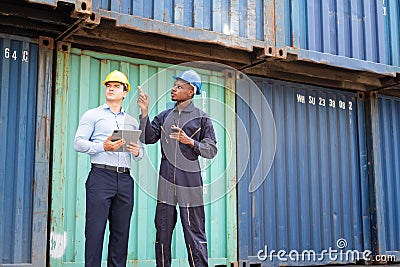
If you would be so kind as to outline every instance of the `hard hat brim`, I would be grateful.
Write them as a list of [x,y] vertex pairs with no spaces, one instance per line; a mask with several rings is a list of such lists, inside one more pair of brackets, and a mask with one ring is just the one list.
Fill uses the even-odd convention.
[[123,82],[117,81],[103,81],[102,83],[105,87],[107,83],[112,82],[116,82],[121,84],[125,86],[126,86],[127,90],[128,93],[130,90],[130,84],[124,84]]

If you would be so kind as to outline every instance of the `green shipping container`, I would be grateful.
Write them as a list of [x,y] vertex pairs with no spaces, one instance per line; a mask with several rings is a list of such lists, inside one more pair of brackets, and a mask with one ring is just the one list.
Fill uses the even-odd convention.
[[[87,110],[98,106],[105,102],[105,91],[101,82],[111,70],[118,69],[128,74],[132,89],[123,103],[124,109],[138,119],[139,111],[136,102],[138,96],[136,86],[140,84],[147,90],[150,98],[151,118],[166,108],[169,101],[169,89],[173,84],[172,75],[176,75],[176,70],[171,70],[170,65],[154,62],[72,48],[69,43],[59,43],[57,50],[57,63],[54,119],[51,216],[50,245],[50,266],[84,266],[85,183],[90,167],[90,159],[88,155],[77,153],[73,147],[74,136],[81,116]],[[232,73],[200,70],[200,74],[205,82],[203,95],[195,97],[195,104],[206,111],[213,120],[218,142],[218,154],[214,160],[199,159],[203,168],[205,210],[209,260],[210,266],[227,265],[237,261],[237,226],[235,185],[236,181],[235,119],[234,114],[235,109],[234,82]],[[145,156],[142,161],[133,164],[131,173],[135,180],[135,200],[132,218],[128,254],[128,266],[155,266],[155,232],[154,219],[156,203],[154,196],[157,189],[158,170],[161,156],[159,144],[145,146]],[[173,266],[188,266],[186,248],[181,225],[179,219],[174,232],[172,247]],[[103,250],[104,265],[107,257],[108,234],[106,234]],[[218,184],[219,189],[214,190],[212,183]],[[221,185],[223,189],[227,194],[221,194]]]

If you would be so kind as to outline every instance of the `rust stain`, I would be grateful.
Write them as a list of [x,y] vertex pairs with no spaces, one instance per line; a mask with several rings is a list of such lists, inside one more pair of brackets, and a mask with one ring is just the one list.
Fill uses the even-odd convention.
[[39,120],[38,125],[36,131],[37,131],[36,140],[36,144],[37,150],[40,146],[41,140],[42,140],[41,135],[41,131],[40,122]]

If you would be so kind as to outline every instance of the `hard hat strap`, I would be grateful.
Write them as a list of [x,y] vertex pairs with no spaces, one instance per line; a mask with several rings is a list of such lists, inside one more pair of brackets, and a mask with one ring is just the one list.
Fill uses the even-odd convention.
[[191,85],[193,88],[196,95],[197,92],[197,87],[191,83],[188,84]]

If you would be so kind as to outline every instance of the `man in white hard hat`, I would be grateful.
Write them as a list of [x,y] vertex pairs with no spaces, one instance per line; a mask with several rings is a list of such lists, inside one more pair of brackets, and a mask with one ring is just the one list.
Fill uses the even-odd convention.
[[126,141],[122,139],[112,142],[111,137],[114,130],[119,129],[136,130],[139,126],[137,120],[125,112],[122,106],[122,101],[130,90],[130,84],[125,74],[115,69],[104,79],[106,103],[98,107],[87,111],[80,120],[74,142],[74,147],[76,151],[89,154],[92,166],[86,182],[86,211],[85,234],[85,267],[101,267],[101,261],[105,228],[108,219],[110,232],[109,240],[107,266],[113,266],[126,267],[130,223],[133,207],[134,182],[130,174],[131,158],[138,162],[143,156],[143,149],[139,142],[126,144],[127,152],[116,152]]
[[203,183],[198,157],[213,158],[217,154],[216,140],[212,122],[206,113],[194,106],[192,99],[195,94],[201,94],[202,83],[199,75],[193,70],[187,70],[174,77],[175,83],[171,91],[171,99],[176,102],[175,107],[164,111],[159,114],[150,122],[148,115],[149,97],[139,87],[140,93],[138,104],[141,110],[140,121],[140,128],[142,132],[141,141],[147,144],[152,144],[160,140],[162,157],[159,174],[158,195],[155,219],[156,231],[156,263],[158,267],[171,267],[171,238],[177,219],[176,205],[179,205],[181,221],[183,228],[190,267],[203,267],[208,266],[207,244],[205,229],[205,220],[203,200]]

